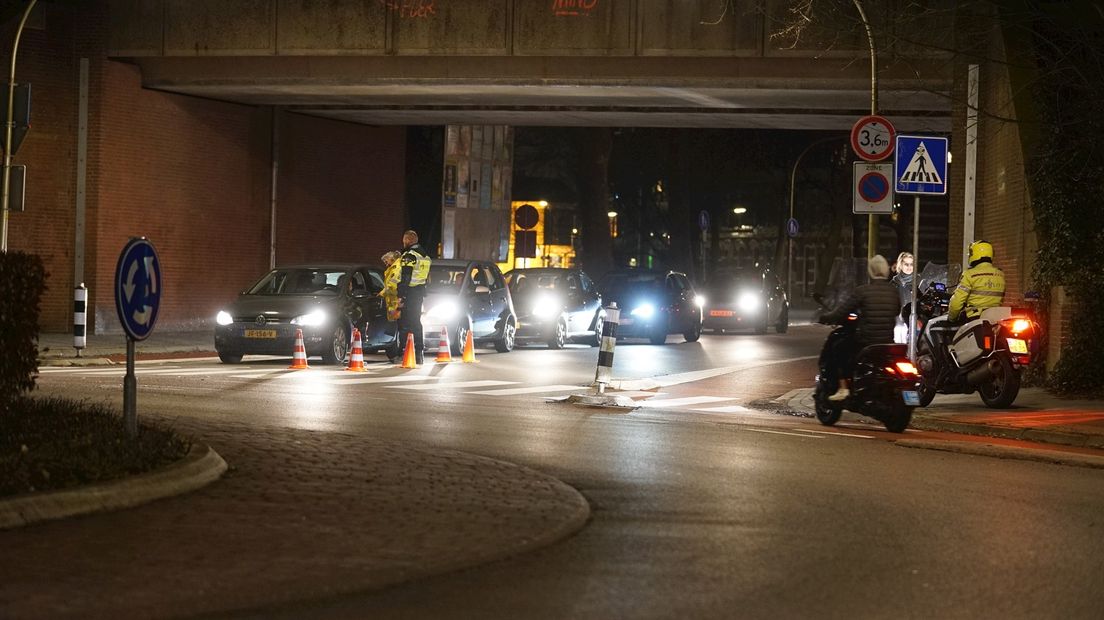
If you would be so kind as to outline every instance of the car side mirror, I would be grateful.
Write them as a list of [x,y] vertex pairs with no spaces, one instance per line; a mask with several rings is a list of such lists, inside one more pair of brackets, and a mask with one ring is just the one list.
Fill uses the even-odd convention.
[[473,291],[477,294],[490,294],[490,288],[485,285],[477,285]]

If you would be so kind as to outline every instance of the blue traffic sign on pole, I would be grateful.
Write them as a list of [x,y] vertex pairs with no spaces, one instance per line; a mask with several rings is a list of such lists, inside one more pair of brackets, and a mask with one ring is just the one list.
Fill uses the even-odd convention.
[[703,210],[699,212],[698,219],[699,227],[702,232],[705,232],[709,230],[711,220],[710,215],[708,211]]
[[155,248],[145,237],[131,239],[123,249],[119,257],[116,270],[114,290],[117,313],[123,328],[132,340],[144,340],[150,335],[156,322],[160,299],[163,291],[160,264]]
[[943,195],[947,194],[948,158],[948,138],[932,136],[908,136],[898,135],[895,151],[895,189],[897,193],[904,194],[931,195]]
[[794,218],[790,218],[787,222],[786,227],[787,233],[789,237],[794,238],[798,236],[799,232],[799,228],[798,221]]

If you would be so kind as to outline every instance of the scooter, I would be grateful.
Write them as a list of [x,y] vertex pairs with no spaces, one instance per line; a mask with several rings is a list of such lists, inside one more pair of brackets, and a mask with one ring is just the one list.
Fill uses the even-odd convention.
[[820,423],[830,426],[838,422],[844,409],[879,420],[890,432],[903,433],[911,421],[913,409],[919,405],[919,376],[916,368],[908,359],[906,345],[892,344],[867,346],[858,353],[852,378],[850,393],[843,401],[831,401],[827,398],[835,392],[839,383],[839,371],[834,367],[833,350],[841,340],[853,338],[858,316],[852,313],[827,338],[820,354],[814,399],[816,416]]
[[994,408],[1006,408],[1014,402],[1020,388],[1020,374],[1030,363],[1038,347],[1039,326],[1032,318],[1029,310],[1002,306],[984,309],[977,318],[962,325],[951,323],[946,313],[951,293],[944,282],[933,281],[917,299],[918,336],[916,358],[922,376],[919,389],[920,406],[928,406],[937,393],[973,393],[976,389],[985,405]]

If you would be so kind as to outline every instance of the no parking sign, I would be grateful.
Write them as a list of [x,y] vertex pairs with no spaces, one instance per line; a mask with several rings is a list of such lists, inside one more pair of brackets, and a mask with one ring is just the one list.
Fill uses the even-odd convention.
[[891,179],[893,172],[893,163],[873,164],[865,162],[855,162],[853,170],[853,214],[892,214],[894,198],[893,185]]

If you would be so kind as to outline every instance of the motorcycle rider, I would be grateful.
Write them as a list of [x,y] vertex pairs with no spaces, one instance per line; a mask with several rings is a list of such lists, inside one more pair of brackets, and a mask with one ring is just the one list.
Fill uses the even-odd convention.
[[982,309],[1001,306],[1005,290],[1005,280],[1003,272],[993,264],[993,246],[984,240],[978,240],[969,245],[969,269],[963,272],[958,285],[949,302],[948,317],[951,322],[966,321],[976,318]]
[[827,398],[831,401],[838,402],[846,399],[850,393],[850,379],[858,352],[866,346],[877,344],[890,344],[894,343],[893,333],[900,307],[897,287],[888,280],[890,271],[888,263],[882,255],[876,255],[868,261],[867,269],[871,282],[858,287],[835,308],[821,317],[820,322],[828,324],[840,323],[852,312],[858,312],[858,323],[854,337],[841,342],[834,352],[835,364],[844,385],[837,387],[837,391]]

